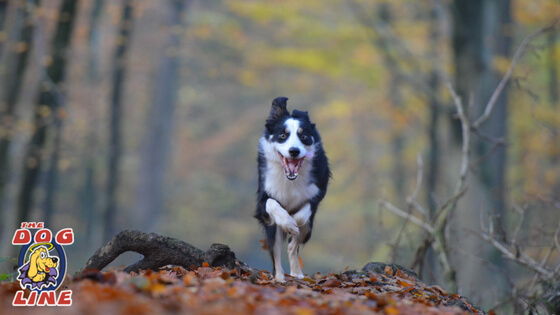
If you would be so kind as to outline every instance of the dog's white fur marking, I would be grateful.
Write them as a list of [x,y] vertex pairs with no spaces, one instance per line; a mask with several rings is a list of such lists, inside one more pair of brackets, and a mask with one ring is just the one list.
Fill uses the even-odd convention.
[[[290,214],[298,211],[302,205],[319,193],[319,189],[315,184],[310,183],[311,159],[304,161],[299,173],[298,178],[292,181],[286,179],[285,171],[281,164],[275,145],[265,138],[263,136],[260,140],[260,147],[267,161],[265,168],[268,168],[261,173],[268,175],[264,178],[264,187],[269,196],[281,203]],[[309,149],[315,149],[310,147]]]
[[298,227],[302,227],[307,224],[312,213],[310,204],[306,203],[299,211],[292,215],[293,218],[296,222]]
[[301,267],[299,261],[299,246],[302,244],[305,237],[309,230],[309,226],[310,225],[306,224],[300,227],[300,235],[292,237],[288,245],[288,256],[290,267],[290,275],[296,278],[302,279],[304,276],[302,272]]
[[268,199],[266,203],[266,211],[271,218],[271,225],[276,224],[282,230],[292,235],[299,235],[299,230],[298,225],[295,219],[291,217],[288,213],[276,200],[272,199]]
[[276,239],[273,250],[274,261],[275,273],[275,280],[282,283],[285,282],[284,272],[282,266],[281,259],[281,255],[283,243],[283,234],[282,229],[278,228],[276,230],[276,234],[275,239]]
[[279,152],[285,157],[290,157],[289,150],[291,148],[295,148],[299,149],[300,153],[296,158],[301,158],[306,155],[308,149],[300,140],[298,135],[298,131],[300,127],[300,121],[290,118],[285,121],[286,130],[289,135],[287,140],[283,143],[275,143],[275,149]]

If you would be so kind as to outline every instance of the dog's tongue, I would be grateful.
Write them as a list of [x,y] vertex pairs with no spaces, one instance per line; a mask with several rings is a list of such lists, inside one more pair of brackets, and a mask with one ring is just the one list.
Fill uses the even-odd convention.
[[48,274],[50,272],[50,268],[45,266],[45,270]]
[[299,170],[305,157],[304,157],[300,159],[288,159],[279,154],[280,156],[281,162],[283,167],[285,171],[285,173],[288,179],[293,180],[298,177],[299,171]]

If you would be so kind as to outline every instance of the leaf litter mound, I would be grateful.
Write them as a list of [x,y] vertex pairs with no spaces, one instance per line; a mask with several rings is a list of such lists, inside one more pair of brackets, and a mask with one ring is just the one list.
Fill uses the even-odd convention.
[[89,270],[74,277],[68,276],[62,287],[73,291],[72,295],[73,303],[71,307],[12,307],[11,303],[16,291],[20,289],[18,282],[0,284],[0,305],[3,314],[22,314],[26,313],[57,314],[173,314],[179,313],[200,314],[296,314],[300,315],[323,314],[485,314],[462,297],[448,292],[437,286],[428,286],[407,272],[389,265],[379,272],[371,270],[348,271],[338,274],[331,273],[324,275],[319,273],[303,279],[296,279],[286,274],[286,284],[276,284],[270,272],[258,270],[244,273],[236,269],[231,270],[223,267],[211,267],[205,262],[202,267],[187,269],[177,266],[166,266],[158,271],[124,272],[120,270],[105,271]]

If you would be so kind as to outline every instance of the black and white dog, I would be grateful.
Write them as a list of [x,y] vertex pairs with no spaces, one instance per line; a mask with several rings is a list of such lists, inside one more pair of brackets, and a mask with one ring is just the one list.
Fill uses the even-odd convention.
[[288,253],[291,275],[298,278],[304,278],[299,262],[299,246],[305,243],[310,239],[313,226],[313,222],[319,203],[325,196],[330,175],[328,161],[322,146],[320,136],[316,129],[315,124],[311,123],[307,112],[295,110],[290,114],[286,107],[287,97],[279,97],[273,100],[270,115],[266,121],[265,130],[259,142],[258,157],[258,167],[259,179],[257,207],[255,216],[264,227],[267,236],[266,244],[273,261],[276,282],[284,282],[284,274],[281,262],[281,251],[284,238],[289,234]]

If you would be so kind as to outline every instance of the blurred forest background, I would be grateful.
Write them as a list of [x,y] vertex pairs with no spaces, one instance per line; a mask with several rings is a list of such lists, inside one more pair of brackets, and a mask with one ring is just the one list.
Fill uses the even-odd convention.
[[[53,231],[71,226],[76,234],[76,243],[66,249],[71,271],[77,270],[96,249],[122,229],[139,229],[176,237],[205,250],[214,242],[229,244],[240,259],[258,268],[272,269],[268,254],[261,249],[262,232],[252,216],[255,208],[257,146],[273,97],[289,96],[288,109],[308,110],[320,130],[334,177],[316,218],[315,234],[302,253],[305,274],[363,267],[369,261],[393,262],[410,267],[427,232],[380,205],[387,202],[406,211],[424,211],[427,218],[433,217],[452,194],[460,173],[462,140],[461,125],[447,84],[451,82],[473,121],[480,116],[523,39],[560,15],[560,3],[555,0],[402,0],[285,0],[281,1],[201,0],[0,0],[0,257],[16,257],[10,239],[21,221],[42,221]],[[558,231],[560,216],[560,103],[559,99],[560,35],[552,28],[528,44],[488,119],[470,133],[470,160],[464,190],[456,199],[456,210],[444,214],[449,223],[444,228],[450,261],[456,272],[457,290],[487,308],[512,303],[514,296],[529,300],[540,274],[522,264],[512,263],[480,236],[491,224],[496,240],[548,268],[557,280],[560,258]],[[419,265],[424,280],[447,285],[437,258],[429,249]],[[6,263],[0,273],[12,272]]]

